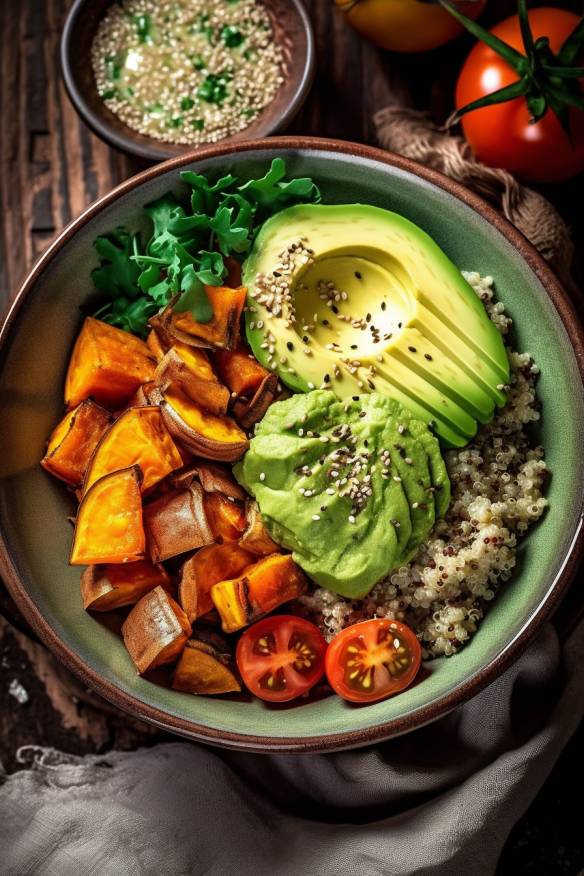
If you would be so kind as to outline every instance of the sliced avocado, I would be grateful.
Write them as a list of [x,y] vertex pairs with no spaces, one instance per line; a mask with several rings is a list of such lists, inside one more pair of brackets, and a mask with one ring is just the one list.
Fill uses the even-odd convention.
[[408,423],[408,427],[412,433],[424,445],[428,458],[431,477],[436,520],[444,517],[450,504],[451,496],[451,485],[446,466],[440,450],[438,440],[432,435],[421,421],[412,418]]
[[394,400],[375,393],[341,401],[330,391],[316,390],[274,403],[258,426],[247,453],[234,470],[237,480],[256,498],[267,530],[276,542],[293,552],[294,559],[317,583],[349,598],[363,598],[380,579],[408,560],[431,530],[435,519],[430,458],[421,432],[429,430],[421,421],[415,431],[410,426],[415,422],[408,410]]
[[247,336],[256,357],[297,392],[329,387],[341,398],[374,391],[394,398],[409,409],[415,417],[435,424],[435,432],[446,446],[463,446],[476,434],[477,424],[490,421],[496,405],[504,405],[509,366],[502,339],[476,294],[445,254],[427,234],[403,217],[375,206],[353,205],[300,205],[281,211],[264,224],[244,265],[243,282],[248,288]]

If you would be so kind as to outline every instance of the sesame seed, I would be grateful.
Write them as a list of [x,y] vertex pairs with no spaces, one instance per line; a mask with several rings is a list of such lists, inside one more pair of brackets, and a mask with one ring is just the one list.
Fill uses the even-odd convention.
[[265,481],[266,477],[266,476],[265,472],[261,472],[259,476],[260,481]]
[[319,514],[313,514],[312,516],[312,520],[314,521],[318,521],[321,519]]
[[348,518],[348,522],[352,524],[355,524],[356,522],[356,517],[353,515],[349,515]]

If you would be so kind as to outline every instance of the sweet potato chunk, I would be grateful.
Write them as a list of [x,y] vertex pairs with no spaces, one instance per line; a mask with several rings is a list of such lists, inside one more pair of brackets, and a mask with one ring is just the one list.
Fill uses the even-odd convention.
[[270,373],[264,379],[253,396],[249,401],[245,400],[238,400],[234,405],[233,410],[234,416],[242,428],[249,430],[262,419],[275,398],[277,392],[278,380],[277,375]]
[[300,568],[295,564],[290,555],[273,554],[262,559],[245,569],[242,575],[237,578],[223,581],[216,584],[211,588],[211,598],[220,616],[223,630],[228,633],[237,631],[282,604],[300,596],[306,590],[306,579]]
[[212,493],[216,492],[239,501],[244,501],[247,497],[247,493],[235,480],[228,466],[195,459],[191,464],[169,476],[169,483],[176,488],[189,486],[193,481],[198,479],[206,493]]
[[146,342],[154,359],[158,362],[164,357],[166,350],[159,336],[155,330],[152,328],[147,337]]
[[266,556],[278,551],[278,545],[273,541],[264,525],[258,505],[254,500],[249,499],[246,503],[245,507],[246,521],[246,528],[239,542],[242,548],[260,556]]
[[221,415],[226,413],[230,397],[229,390],[219,382],[212,368],[207,355],[204,350],[183,344],[176,343],[165,355],[158,365],[156,372],[156,379],[158,384],[163,390],[170,386],[178,388],[199,405],[214,414]]
[[76,406],[80,401],[90,397],[99,403],[112,409],[120,408],[136,391],[141,384],[154,379],[155,363],[150,350],[144,341],[127,332],[91,317],[87,317],[75,344],[67,372],[65,384],[65,401],[69,409]]
[[129,409],[122,413],[99,443],[88,467],[84,485],[84,491],[88,490],[94,482],[108,473],[136,464],[140,466],[143,476],[142,491],[146,492],[171,472],[182,467],[183,460],[166,427],[159,407],[140,406]]
[[86,399],[66,415],[53,431],[49,439],[46,453],[40,464],[48,471],[73,487],[77,487],[82,483],[88,463],[100,439],[111,423],[112,418],[110,413],[90,399]]
[[122,633],[125,645],[139,673],[142,674],[163,664],[172,662],[179,656],[192,632],[191,627],[183,610],[160,585],[142,597],[133,608],[122,626]]
[[149,555],[152,562],[157,563],[214,542],[214,536],[206,517],[203,498],[203,491],[199,483],[194,482],[188,488],[167,493],[154,501],[144,506],[144,521]]
[[216,416],[206,411],[177,389],[170,388],[164,393],[163,400],[160,405],[167,427],[171,434],[191,452],[208,459],[222,461],[235,461],[241,458],[248,448],[248,438],[231,418]]
[[237,396],[249,396],[254,394],[265,379],[271,373],[258,363],[246,346],[240,345],[235,351],[219,350],[215,352],[213,357],[219,377],[231,392],[235,392]]
[[193,622],[214,609],[210,594],[211,588],[217,583],[237,576],[255,561],[254,555],[232,543],[215,544],[202,548],[183,564],[179,587],[179,600],[190,621]]
[[214,695],[240,691],[241,687],[230,666],[231,660],[229,654],[205,642],[196,639],[192,639],[187,642],[176,667],[172,683],[173,689],[193,694],[204,695]]
[[239,505],[217,492],[206,494],[204,499],[205,509],[210,526],[217,542],[237,542],[246,528],[246,519],[244,509]]
[[139,466],[135,465],[107,475],[94,483],[84,496],[78,511],[70,560],[71,565],[83,565],[127,563],[144,559],[145,537],[142,519],[141,481],[142,474]]
[[214,312],[213,318],[208,323],[198,323],[189,312],[175,313],[169,305],[161,315],[151,319],[150,323],[166,343],[169,338],[192,346],[225,349],[235,349],[239,339],[241,314],[245,303],[247,290],[243,287],[236,288],[206,286],[206,292]]
[[168,591],[172,591],[172,583],[169,575],[163,567],[154,565],[146,561],[117,565],[92,565],[83,572],[81,579],[81,590],[84,608],[93,611],[108,611],[136,603],[147,593],[159,585]]

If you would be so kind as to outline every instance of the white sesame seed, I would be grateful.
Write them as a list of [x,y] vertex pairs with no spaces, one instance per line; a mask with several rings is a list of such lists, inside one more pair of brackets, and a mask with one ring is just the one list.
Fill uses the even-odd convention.
[[261,472],[259,476],[260,481],[264,482],[266,478],[266,474],[263,472]]

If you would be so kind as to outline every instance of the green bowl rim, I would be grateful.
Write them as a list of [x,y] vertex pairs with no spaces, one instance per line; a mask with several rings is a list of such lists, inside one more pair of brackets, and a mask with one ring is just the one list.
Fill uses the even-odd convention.
[[[84,682],[117,707],[160,728],[197,741],[228,748],[255,752],[308,753],[339,750],[367,745],[403,734],[432,722],[480,692],[517,659],[560,603],[575,575],[584,552],[584,511],[583,507],[558,573],[523,626],[489,663],[447,695],[408,714],[371,727],[321,736],[293,737],[270,737],[217,730],[170,714],[163,710],[149,705],[103,678],[77,653],[63,642],[30,597],[11,557],[4,536],[0,530],[0,573],[20,611],[42,642]],[[235,144],[218,144],[189,152],[154,166],[130,178],[96,201],[66,227],[33,266],[21,286],[0,330],[0,366],[17,316],[37,280],[56,255],[88,221],[119,198],[160,175],[189,163],[244,152],[264,150],[287,150],[329,152],[380,162],[416,176],[446,191],[482,216],[509,241],[537,277],[554,305],[569,337],[576,359],[581,380],[584,386],[584,330],[569,297],[549,267],[531,243],[510,223],[478,196],[439,172],[399,155],[378,148],[342,140],[297,136],[261,138]]]

